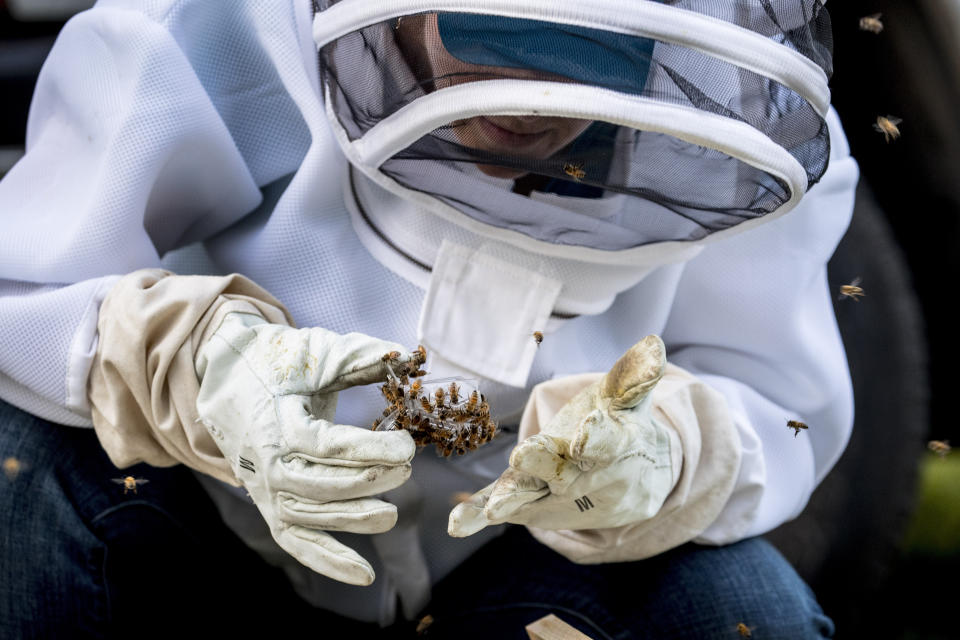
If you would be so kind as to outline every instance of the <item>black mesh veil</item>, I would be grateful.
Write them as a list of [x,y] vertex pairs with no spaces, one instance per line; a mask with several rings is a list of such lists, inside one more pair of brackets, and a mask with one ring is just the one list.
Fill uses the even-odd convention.
[[[404,141],[377,162],[376,170],[404,189],[430,196],[479,221],[559,244],[579,244],[613,250],[668,240],[695,240],[778,210],[821,178],[830,152],[825,118],[825,83],[831,72],[832,47],[829,18],[819,0],[634,0],[632,6],[648,5],[706,31],[695,46],[666,34],[661,38],[578,24],[465,12],[420,12],[359,25],[320,47],[321,69],[331,111],[347,145],[394,138]],[[567,96],[570,113],[503,105],[526,92]],[[767,54],[783,52],[799,73],[775,78],[762,65]],[[321,2],[317,21],[339,2]],[[822,77],[822,87],[803,79]],[[446,109],[451,118],[434,121]]]

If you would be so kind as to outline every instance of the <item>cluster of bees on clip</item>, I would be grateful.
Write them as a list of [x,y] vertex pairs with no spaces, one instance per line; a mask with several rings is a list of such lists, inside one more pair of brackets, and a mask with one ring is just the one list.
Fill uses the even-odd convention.
[[[900,135],[898,125],[902,123],[902,119],[891,115],[885,116],[877,116],[876,122],[872,125],[874,130],[884,135],[884,139],[888,143],[892,140],[896,140]],[[859,22],[859,29],[876,34],[883,32],[884,26],[881,20],[883,14],[878,13],[862,17]]]
[[417,446],[434,445],[440,455],[447,457],[453,454],[461,455],[492,440],[497,432],[497,427],[490,414],[490,408],[483,394],[467,380],[444,380],[424,383],[421,378],[427,374],[422,368],[426,360],[426,351],[421,344],[406,363],[399,363],[400,352],[389,352],[382,357],[388,373],[387,380],[381,387],[381,391],[388,404],[382,415],[373,422],[372,430],[406,430],[411,433]]

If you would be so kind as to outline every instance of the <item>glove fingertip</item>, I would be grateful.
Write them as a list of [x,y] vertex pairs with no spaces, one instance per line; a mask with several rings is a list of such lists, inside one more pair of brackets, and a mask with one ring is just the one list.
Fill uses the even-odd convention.
[[509,460],[510,467],[516,470],[538,478],[544,481],[549,482],[556,478],[572,463],[562,456],[537,442],[526,441],[516,447],[511,454]]
[[362,577],[354,583],[351,583],[360,586],[368,586],[374,582],[376,578],[375,571],[369,566],[365,567],[361,567],[361,569],[366,569],[365,574],[360,574]]
[[485,516],[483,509],[477,507],[468,503],[463,503],[454,508],[449,514],[447,533],[452,537],[463,538],[474,534],[486,527],[489,523]]

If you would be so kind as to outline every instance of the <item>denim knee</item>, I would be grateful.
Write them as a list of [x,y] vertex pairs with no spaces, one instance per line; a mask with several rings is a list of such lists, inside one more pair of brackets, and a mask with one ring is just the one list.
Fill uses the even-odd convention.
[[689,544],[642,561],[589,565],[574,564],[536,541],[521,527],[513,527],[458,568],[434,590],[434,599],[425,611],[436,619],[430,632],[442,638],[493,637],[501,638],[524,637],[518,619],[525,623],[552,612],[590,636],[609,640],[741,638],[748,632],[751,638],[820,638],[833,636],[833,624],[820,608],[812,592],[784,558],[768,542],[756,538],[719,548]]
[[0,497],[0,614],[3,638],[103,637],[109,620],[109,607],[104,576],[105,548],[88,527],[75,507],[70,494],[69,470],[73,462],[73,453],[59,437],[59,428],[0,401],[0,458],[17,461],[15,466],[9,463],[0,482],[5,485]]
[[690,545],[676,551],[676,564],[670,574],[674,585],[671,598],[688,599],[692,606],[687,607],[686,620],[677,620],[678,626],[672,632],[664,629],[664,633],[672,633],[671,637],[740,637],[790,639],[831,638],[834,632],[833,622],[822,611],[812,591],[786,560],[771,544],[760,538],[754,538],[722,547],[713,548]]

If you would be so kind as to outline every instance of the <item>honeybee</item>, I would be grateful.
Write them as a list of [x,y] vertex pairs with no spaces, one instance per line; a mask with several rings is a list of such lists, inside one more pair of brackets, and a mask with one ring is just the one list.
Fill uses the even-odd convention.
[[457,404],[459,401],[459,394],[460,388],[455,382],[451,382],[448,388],[450,400],[451,404]]
[[19,475],[23,471],[29,466],[27,465],[15,457],[8,457],[3,460],[2,466],[3,471],[9,481],[14,481]]
[[876,122],[873,126],[874,130],[884,134],[885,140],[888,144],[891,138],[895,140],[901,135],[897,125],[901,123],[903,119],[890,115],[886,116],[878,116]]
[[539,347],[544,339],[544,334],[540,331],[534,331],[532,335],[537,347]]
[[427,413],[433,412],[434,408],[428,398],[424,396],[419,398],[422,407],[424,411],[429,412]]
[[477,390],[473,390],[465,407],[466,412],[474,412],[476,409],[479,402],[479,394]]
[[576,181],[582,180],[586,176],[586,172],[583,169],[583,163],[565,163],[562,168],[565,174],[571,177]]
[[382,356],[381,361],[386,362],[394,361],[399,359],[402,355],[397,351],[390,351]]
[[438,387],[434,393],[435,398],[435,402],[438,408],[444,406],[445,402],[445,391],[442,387]]
[[795,430],[795,439],[799,433],[801,429],[805,430],[808,429],[808,425],[800,421],[794,420],[787,420],[787,427]]
[[410,387],[410,397],[414,399],[418,397],[422,389],[422,385],[421,380],[415,379]]
[[845,285],[841,285],[838,300],[847,297],[851,298],[857,301],[859,297],[863,297],[865,294],[863,290],[859,285],[861,281],[861,277],[857,277],[849,284]]
[[939,440],[931,440],[928,444],[928,449],[943,458],[952,450],[948,440],[941,441]]
[[748,627],[744,622],[738,623],[736,628],[739,634],[743,637],[748,638],[752,637],[752,630],[756,627]]
[[143,478],[135,478],[132,476],[128,476],[121,478],[116,478],[112,479],[113,482],[124,486],[124,495],[126,495],[128,491],[133,491],[136,495],[138,485],[146,484],[150,480]]
[[389,401],[393,402],[392,401],[395,395],[393,388],[392,389],[389,380],[388,383],[384,384],[380,389],[381,394]]
[[471,498],[473,494],[469,492],[465,491],[458,491],[451,494],[450,498],[451,504],[456,505],[467,501]]
[[878,35],[883,30],[884,26],[880,19],[883,13],[876,13],[871,15],[860,18],[859,23],[859,28],[862,30],[871,32]]
[[426,351],[423,345],[418,345],[417,349],[414,351],[413,360],[418,367],[424,364],[426,360],[427,356]]
[[431,626],[434,620],[432,616],[428,614],[421,618],[416,627],[416,633],[419,635],[423,634],[429,626]]

